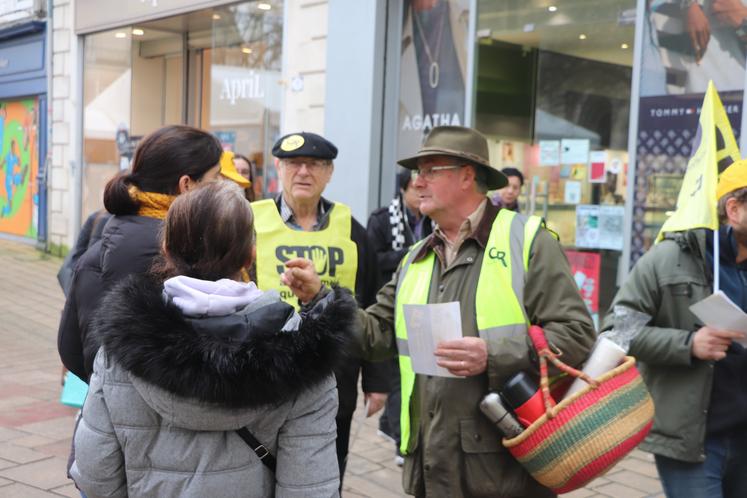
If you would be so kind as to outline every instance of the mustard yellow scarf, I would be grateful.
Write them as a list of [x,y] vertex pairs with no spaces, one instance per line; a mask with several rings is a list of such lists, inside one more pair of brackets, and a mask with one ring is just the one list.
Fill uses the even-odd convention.
[[136,186],[130,186],[128,190],[131,197],[138,202],[140,206],[137,215],[144,216],[164,220],[166,217],[169,207],[176,197],[175,195],[164,194],[151,192],[146,192],[140,191]]

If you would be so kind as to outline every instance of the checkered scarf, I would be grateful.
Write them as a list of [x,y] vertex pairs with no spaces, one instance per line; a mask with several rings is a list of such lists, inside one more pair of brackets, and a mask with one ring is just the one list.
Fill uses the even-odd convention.
[[388,208],[389,218],[392,234],[392,249],[398,251],[404,249],[406,241],[405,233],[406,215],[403,208],[401,195],[397,194],[392,200]]

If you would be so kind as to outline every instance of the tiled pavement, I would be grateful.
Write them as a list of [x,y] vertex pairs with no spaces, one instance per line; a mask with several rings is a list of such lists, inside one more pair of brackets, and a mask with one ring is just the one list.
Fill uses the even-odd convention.
[[[0,239],[0,383],[0,498],[75,497],[79,495],[64,473],[75,411],[58,403],[60,384],[60,364],[56,349],[56,333],[63,297],[56,280],[56,272],[62,260],[43,255],[31,247]],[[343,494],[346,498],[369,497],[402,497],[400,470],[394,465],[393,446],[376,435],[376,416],[364,421],[354,420],[351,451]],[[606,475],[585,488],[563,496],[577,498],[608,497],[625,498],[663,497],[650,455],[636,451]]]

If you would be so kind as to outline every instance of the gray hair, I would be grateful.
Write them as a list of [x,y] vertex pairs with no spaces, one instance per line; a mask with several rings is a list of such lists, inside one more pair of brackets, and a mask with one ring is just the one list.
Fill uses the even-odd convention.
[[726,205],[729,200],[733,198],[737,200],[740,205],[747,203],[747,187],[735,190],[724,195],[718,200],[717,208],[718,216],[720,224],[725,224],[728,218],[726,211]]

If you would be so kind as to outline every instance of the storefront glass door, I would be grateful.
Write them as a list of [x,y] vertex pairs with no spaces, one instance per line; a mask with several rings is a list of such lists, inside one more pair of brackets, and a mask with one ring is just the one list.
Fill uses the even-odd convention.
[[283,2],[279,0],[261,2],[253,1],[166,18],[86,36],[84,68],[84,130],[83,219],[102,206],[101,196],[106,182],[121,169],[128,167],[139,138],[163,126],[171,124],[188,124],[215,133],[225,148],[248,157],[253,162],[256,173],[255,191],[260,195],[277,190],[276,179],[264,177],[275,170],[264,166],[271,158],[270,149],[279,132],[282,92],[281,79]]

